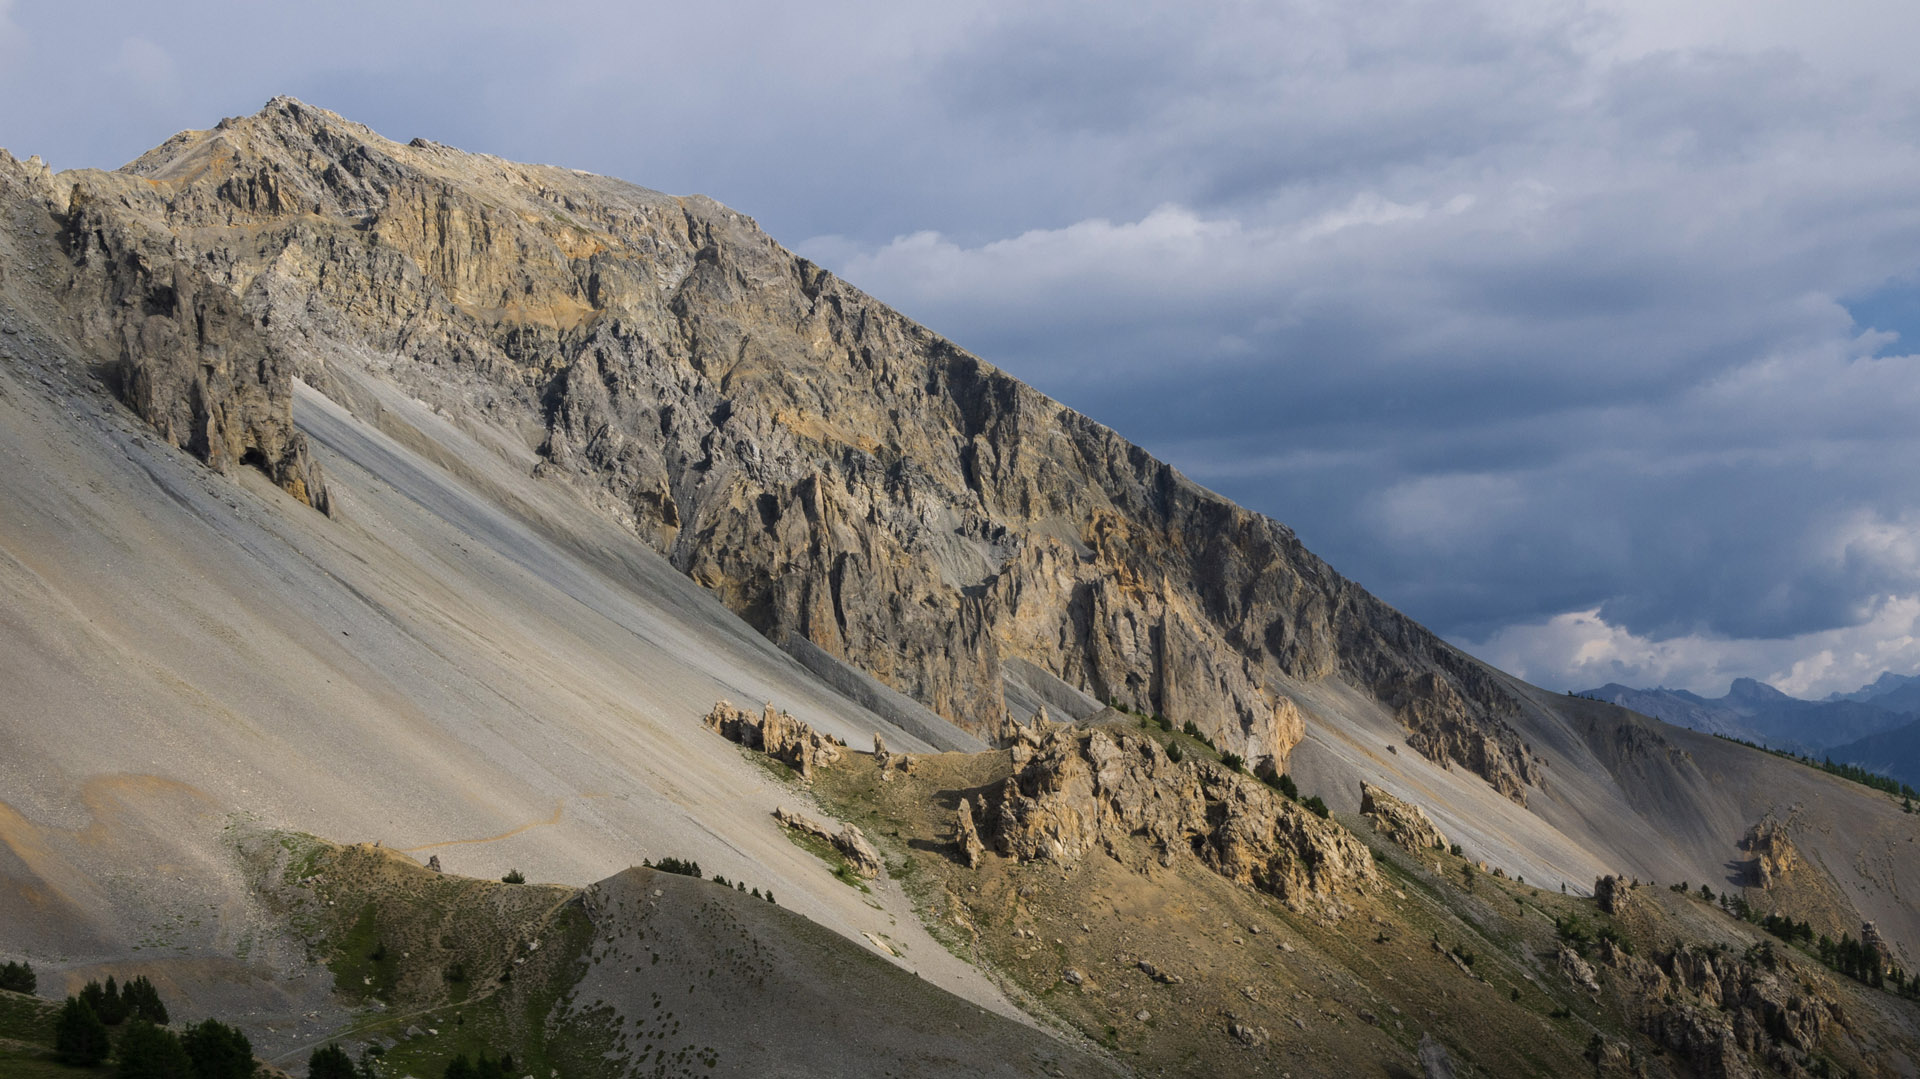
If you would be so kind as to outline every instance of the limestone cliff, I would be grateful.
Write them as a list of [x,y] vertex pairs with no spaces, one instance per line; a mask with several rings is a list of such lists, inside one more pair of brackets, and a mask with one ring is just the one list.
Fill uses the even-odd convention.
[[[113,280],[118,304],[148,303],[157,274],[183,280],[160,309],[210,313],[218,326],[251,320],[268,397],[287,367],[324,391],[346,395],[340,365],[372,370],[447,410],[524,432],[545,458],[540,471],[574,484],[774,640],[801,637],[976,731],[1002,717],[1006,665],[1020,659],[1102,700],[1196,724],[1224,748],[1281,765],[1305,730],[1292,696],[1304,684],[1342,678],[1397,714],[1419,752],[1472,769],[1516,801],[1537,778],[1531,755],[1507,721],[1519,708],[1498,677],[1332,571],[1283,526],[1206,491],[1104,427],[1054,402],[777,245],[746,218],[703,197],[677,198],[565,169],[514,164],[417,140],[405,145],[284,97],[254,116],[179,135],[118,173],[71,173],[67,230],[87,266],[120,266],[137,247],[147,268]],[[135,374],[135,404],[173,437],[197,439],[208,423],[178,409],[177,376]],[[118,238],[145,220],[165,225],[168,252]],[[208,438],[208,459],[247,454],[246,444]],[[278,476],[281,449],[255,437]]]
[[256,466],[296,498],[326,512],[329,503],[323,479],[291,417],[293,365],[226,287],[203,274],[163,223],[134,211],[131,201],[115,198],[109,188],[83,183],[69,185],[36,163],[22,164],[0,150],[0,196],[16,245],[28,246],[39,262],[32,286],[42,310],[61,309],[73,322],[75,341],[101,359],[101,374],[119,396],[169,443],[189,451],[220,472],[241,464]]

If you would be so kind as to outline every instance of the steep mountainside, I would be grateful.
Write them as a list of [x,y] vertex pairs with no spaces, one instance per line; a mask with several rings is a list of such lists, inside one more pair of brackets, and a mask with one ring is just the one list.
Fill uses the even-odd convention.
[[[1138,875],[1203,881],[1134,909],[1134,916],[1227,902],[1310,923],[1357,899],[1387,904],[1373,858],[1341,829],[1393,798],[1467,852],[1444,867],[1532,880],[1512,915],[1537,932],[1542,896],[1576,899],[1604,875],[1710,883],[1838,933],[1872,919],[1900,964],[1920,968],[1916,818],[1879,794],[1772,756],[1524,684],[1456,651],[1329,569],[1280,525],[1221,500],[1120,439],[793,256],[728,208],[570,171],[391,141],[324,111],[279,98],[258,115],[178,136],[121,171],[53,173],[0,152],[0,455],[0,684],[0,954],[28,957],[64,978],[145,972],[201,1015],[242,999],[277,1054],[358,1021],[285,918],[234,863],[235,836],[261,826],[386,847],[479,878],[514,869],[575,888],[668,855],[779,893],[781,907],[977,1006],[1023,1021],[1029,990],[935,941],[911,888],[929,853],[863,795],[842,805],[889,855],[849,884],[775,820],[819,793],[702,725],[715,700],[777,705],[820,734],[863,749],[878,734],[901,765],[961,751],[990,859],[1073,850],[1075,874],[1157,842]],[[1130,740],[1079,735],[983,754],[1039,705],[1087,725],[1124,727],[1209,759],[1196,768]],[[1230,755],[1325,800],[1331,821],[1232,767]],[[1357,954],[1329,937],[1324,989]],[[899,783],[945,808],[962,792]],[[1143,817],[1121,802],[1163,800]]]
[[[1203,490],[1109,431],[1035,392],[778,246],[747,219],[706,199],[671,197],[585,174],[464,154],[420,140],[402,147],[324,111],[280,98],[259,115],[176,137],[117,174],[68,174],[45,193],[65,217],[64,246],[85,273],[126,258],[102,216],[171,231],[194,277],[218,282],[256,319],[270,357],[293,357],[297,375],[343,401],[351,391],[333,373],[344,362],[378,369],[426,400],[473,409],[521,430],[539,447],[544,472],[566,475],[760,631],[845,660],[973,731],[998,722],[1014,695],[1031,700],[1061,680],[1099,699],[1197,724],[1254,757],[1284,760],[1303,732],[1293,688],[1333,677],[1353,683],[1397,713],[1416,751],[1467,767],[1518,801],[1539,775],[1509,719],[1517,703],[1485,670],[1332,571],[1281,526]],[[149,295],[119,313],[121,337],[148,323],[173,300]],[[193,407],[189,401],[134,399],[148,417]]]

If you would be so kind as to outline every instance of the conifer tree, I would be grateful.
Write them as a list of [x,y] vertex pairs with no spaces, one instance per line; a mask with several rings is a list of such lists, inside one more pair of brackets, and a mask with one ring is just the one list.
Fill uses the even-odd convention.
[[63,1062],[80,1066],[94,1066],[104,1061],[110,1050],[107,1028],[84,998],[69,996],[57,1018],[55,1030],[55,1051]]

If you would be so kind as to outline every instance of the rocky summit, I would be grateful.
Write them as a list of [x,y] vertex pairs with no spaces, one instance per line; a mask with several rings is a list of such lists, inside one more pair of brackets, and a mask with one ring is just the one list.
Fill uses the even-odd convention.
[[0,685],[0,962],[33,964],[38,990],[0,990],[0,1061],[53,1065],[53,1000],[107,977],[148,979],[184,1018],[228,1017],[283,1070],[335,1040],[390,1074],[438,1075],[463,1054],[507,1051],[538,1076],[709,1074],[1915,1074],[1920,988],[1920,819],[1879,788],[1607,703],[1542,691],[1463,654],[1329,568],[1281,524],[1209,493],[1136,446],[786,250],[732,208],[569,170],[390,139],[324,110],[281,97],[256,114],[175,136],[120,170],[55,172],[0,150],[0,456]]

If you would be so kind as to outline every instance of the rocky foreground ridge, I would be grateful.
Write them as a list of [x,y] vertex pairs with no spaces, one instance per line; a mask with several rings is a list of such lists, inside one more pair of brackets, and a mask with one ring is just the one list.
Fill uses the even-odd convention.
[[1435,760],[1463,764],[1518,802],[1539,778],[1537,761],[1507,721],[1519,708],[1497,677],[1331,570],[1282,526],[1206,491],[1100,425],[1050,400],[776,244],[748,219],[703,197],[676,198],[569,170],[509,163],[420,140],[401,146],[330,113],[281,97],[254,116],[179,135],[120,171],[46,174],[7,158],[0,166],[9,211],[33,226],[125,399],[168,438],[218,466],[254,462],[295,495],[324,508],[325,487],[286,416],[291,377],[346,398],[345,366],[387,376],[433,404],[525,431],[545,462],[774,640],[805,640],[979,732],[1005,715],[1009,689],[1054,691],[1053,678],[1098,699],[1196,726],[1251,759],[1283,762],[1304,731],[1291,690],[1338,678],[1374,697],[1407,728],[1409,745]]

